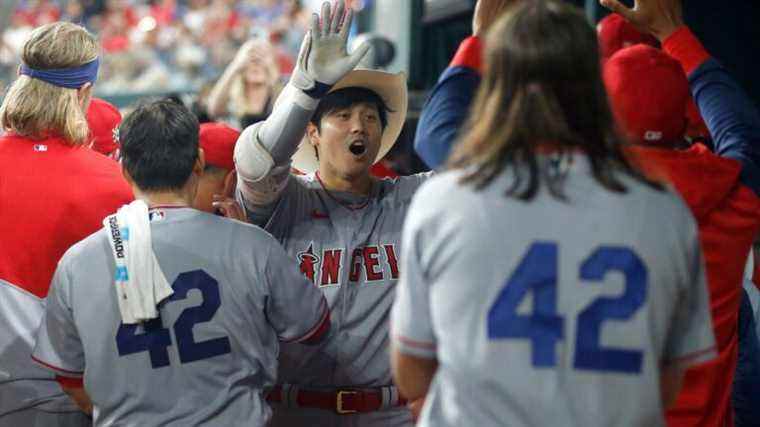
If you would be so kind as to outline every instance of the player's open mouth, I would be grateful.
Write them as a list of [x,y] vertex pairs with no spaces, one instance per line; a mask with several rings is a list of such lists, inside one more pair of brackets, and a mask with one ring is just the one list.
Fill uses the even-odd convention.
[[366,151],[366,147],[363,141],[355,141],[350,144],[349,149],[354,155],[359,156],[363,155]]

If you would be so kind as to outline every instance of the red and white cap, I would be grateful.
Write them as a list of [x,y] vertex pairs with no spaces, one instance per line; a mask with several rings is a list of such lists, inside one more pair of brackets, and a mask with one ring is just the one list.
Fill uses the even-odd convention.
[[240,132],[223,123],[210,122],[201,124],[199,134],[199,145],[204,151],[206,163],[213,166],[229,170],[235,169],[233,156],[235,145],[240,134]]
[[613,113],[625,134],[634,141],[647,144],[670,143],[675,142],[683,138],[686,128],[686,110],[690,96],[687,78],[679,62],[660,50],[649,46],[642,44],[620,50],[605,63],[603,75]]
[[118,143],[115,136],[115,133],[122,119],[121,113],[115,106],[104,100],[97,98],[92,98],[87,111],[86,116],[91,135],[90,148],[107,156],[113,156],[118,148]]

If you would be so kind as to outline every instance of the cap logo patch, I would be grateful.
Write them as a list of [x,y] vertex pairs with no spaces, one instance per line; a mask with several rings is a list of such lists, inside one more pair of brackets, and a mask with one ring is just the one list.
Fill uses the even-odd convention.
[[644,140],[649,141],[658,141],[662,139],[663,135],[663,133],[659,131],[646,131],[644,134]]

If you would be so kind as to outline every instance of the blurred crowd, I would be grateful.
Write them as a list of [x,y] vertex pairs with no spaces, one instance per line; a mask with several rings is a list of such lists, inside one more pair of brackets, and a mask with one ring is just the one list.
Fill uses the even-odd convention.
[[[20,0],[0,41],[0,78],[4,84],[13,79],[19,59],[19,51],[26,37],[34,27],[58,20],[65,20],[83,25],[99,37],[104,52],[97,93],[104,95],[127,92],[174,91],[197,91],[202,89],[205,83],[216,79],[233,59],[240,46],[247,40],[253,38],[269,42],[281,74],[289,74],[309,20],[310,12],[318,2],[307,0]],[[361,7],[363,2],[356,2],[356,7]]]

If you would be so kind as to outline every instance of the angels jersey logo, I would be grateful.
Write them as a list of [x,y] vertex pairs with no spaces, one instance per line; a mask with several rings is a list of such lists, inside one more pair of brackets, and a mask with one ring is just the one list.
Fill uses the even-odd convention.
[[[352,251],[348,252],[343,248],[333,248],[314,251],[314,242],[311,242],[306,250],[298,253],[297,257],[301,273],[314,283],[320,287],[337,286],[341,284],[345,262],[349,262],[348,282],[356,283],[361,282],[368,283],[385,281],[387,279],[393,280],[398,279],[399,275],[395,245],[390,244],[380,245],[373,245],[357,248]],[[351,260],[343,260],[344,253],[351,253]]]
[[319,264],[320,258],[313,254],[313,243],[311,243],[308,248],[307,251],[298,253],[297,256],[300,266],[301,273],[305,275],[312,283],[315,283],[315,273],[316,269]]

